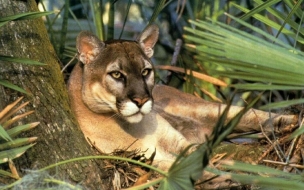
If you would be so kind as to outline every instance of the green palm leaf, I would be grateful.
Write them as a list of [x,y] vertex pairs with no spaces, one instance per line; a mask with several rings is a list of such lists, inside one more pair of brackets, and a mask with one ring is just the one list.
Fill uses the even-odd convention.
[[[184,28],[189,33],[183,37],[188,40],[187,48],[197,52],[196,58],[202,62],[208,62],[223,66],[226,70],[209,70],[210,73],[232,78],[251,81],[255,83],[231,85],[234,87],[249,90],[271,90],[275,89],[280,90],[296,90],[304,88],[303,67],[304,69],[304,54],[276,38],[255,27],[250,25],[239,19],[232,17],[236,21],[258,33],[268,40],[263,39],[218,22],[213,22],[214,24],[204,21],[190,21],[197,28]],[[291,101],[270,106],[272,107],[280,107],[283,105],[290,105],[304,101],[301,100],[297,101]],[[270,42],[275,41],[275,44]]]
[[26,94],[28,93],[23,89],[18,86],[17,86],[13,84],[8,81],[4,80],[0,80],[0,85],[2,85],[6,87],[10,88],[23,93]]
[[[223,168],[230,170],[231,172],[225,172],[221,171],[211,168],[207,168],[206,170],[219,175],[229,176],[233,179],[238,181],[244,184],[256,184],[259,186],[265,187],[268,189],[274,189],[291,190],[291,186],[293,190],[301,190],[304,188],[304,184],[302,181],[302,176],[285,172],[264,166],[258,165],[253,165],[245,163],[231,161],[225,162],[224,160]],[[238,174],[233,172],[234,171],[250,172],[250,174]]]
[[[238,9],[246,13],[245,15],[249,14],[251,17],[251,15],[258,20],[267,25],[277,30],[282,32],[284,34],[294,39],[295,39],[299,42],[303,44],[304,43],[304,39],[301,37],[297,36],[297,35],[294,31],[286,29],[287,28],[282,27],[284,24],[283,25],[274,21],[270,19],[266,16],[264,16],[255,12],[252,14],[250,10],[243,7],[234,3],[231,3],[231,5],[232,5]],[[289,16],[287,16],[283,18],[286,22],[289,21]],[[291,15],[294,12],[290,12]],[[295,9],[294,11],[296,11]],[[246,16],[245,18],[247,18]],[[295,26],[294,24],[293,26]],[[282,14],[281,15],[282,17]]]
[[49,15],[55,13],[52,11],[48,12],[31,12],[23,13],[15,15],[4,17],[0,18],[0,22],[5,22],[9,21],[18,20],[30,19],[39,18],[43,16]]
[[25,153],[25,151],[35,145],[33,144],[31,144],[29,145],[16,148],[14,148],[3,151],[0,152],[0,164],[7,162],[10,160],[20,157],[21,155]]
[[12,139],[9,135],[4,129],[0,123],[0,137],[5,140],[8,141],[12,141]]
[[21,58],[12,57],[8,56],[0,55],[0,60],[3,61],[15,62],[18,63],[30,65],[34,65],[43,66],[47,64],[45,64],[37,61],[31,60],[33,59]]

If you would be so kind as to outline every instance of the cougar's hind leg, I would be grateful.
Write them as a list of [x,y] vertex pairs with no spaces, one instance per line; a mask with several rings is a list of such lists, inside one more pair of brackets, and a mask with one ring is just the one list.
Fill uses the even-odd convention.
[[[217,103],[209,102],[189,94],[184,93],[174,88],[166,86],[162,86],[156,85],[153,91],[153,95],[155,104],[155,108],[166,120],[186,137],[190,142],[201,142],[205,141],[205,135],[209,135],[218,120],[226,105]],[[294,115],[282,115],[261,111],[262,110],[251,109],[243,116],[240,122],[233,132],[261,132],[261,127],[267,132],[272,130],[279,131],[283,130],[286,127],[297,124],[298,117]],[[238,106],[231,106],[229,112],[227,120],[229,120],[235,116],[243,108]]]

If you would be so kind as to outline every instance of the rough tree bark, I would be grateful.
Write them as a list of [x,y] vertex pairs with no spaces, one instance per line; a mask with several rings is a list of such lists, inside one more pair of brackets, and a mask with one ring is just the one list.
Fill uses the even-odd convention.
[[[50,42],[42,19],[34,19],[29,20],[13,21],[0,28],[0,54],[15,57],[29,58],[46,64],[46,66],[32,66],[2,61],[0,61],[0,79],[5,79],[21,87],[27,91],[28,95],[21,94],[9,89],[0,86],[0,109],[12,102],[20,96],[25,96],[25,101],[31,102],[27,109],[36,111],[31,116],[27,117],[25,123],[39,121],[40,125],[30,132],[25,135],[38,137],[37,144],[26,152],[27,153],[15,161],[19,172],[29,169],[41,168],[60,161],[87,155],[93,155],[93,151],[84,138],[82,133],[78,127],[70,108],[66,89],[62,75],[59,68],[58,59]],[[59,166],[54,170],[48,172],[52,173],[56,172],[56,175],[71,182],[80,183],[84,186],[90,189],[105,189],[105,181],[102,180],[100,164],[95,160],[87,160],[81,162]],[[38,11],[37,6],[34,0],[22,1],[0,0],[0,17],[13,15],[28,12]]]

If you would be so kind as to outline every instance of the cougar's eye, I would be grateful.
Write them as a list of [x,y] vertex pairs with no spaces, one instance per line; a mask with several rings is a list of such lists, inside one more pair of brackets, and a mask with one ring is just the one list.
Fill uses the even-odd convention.
[[142,76],[147,76],[150,72],[152,70],[148,69],[144,69],[142,72]]
[[122,73],[121,73],[117,71],[113,71],[115,72],[111,72],[110,74],[113,78],[118,79],[122,78],[123,77]]

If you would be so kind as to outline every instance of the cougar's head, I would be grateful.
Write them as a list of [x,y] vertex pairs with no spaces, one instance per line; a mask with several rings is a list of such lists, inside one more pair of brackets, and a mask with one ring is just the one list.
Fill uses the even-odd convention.
[[90,110],[97,113],[108,113],[113,112],[120,116],[130,123],[136,123],[141,121],[144,115],[151,111],[153,104],[152,91],[154,84],[154,73],[153,66],[150,60],[153,54],[153,48],[158,38],[158,27],[155,25],[151,25],[144,30],[137,41],[117,40],[103,42],[94,35],[88,32],[82,32],[78,35],[77,39],[78,59],[83,63],[82,96],[83,101]]

